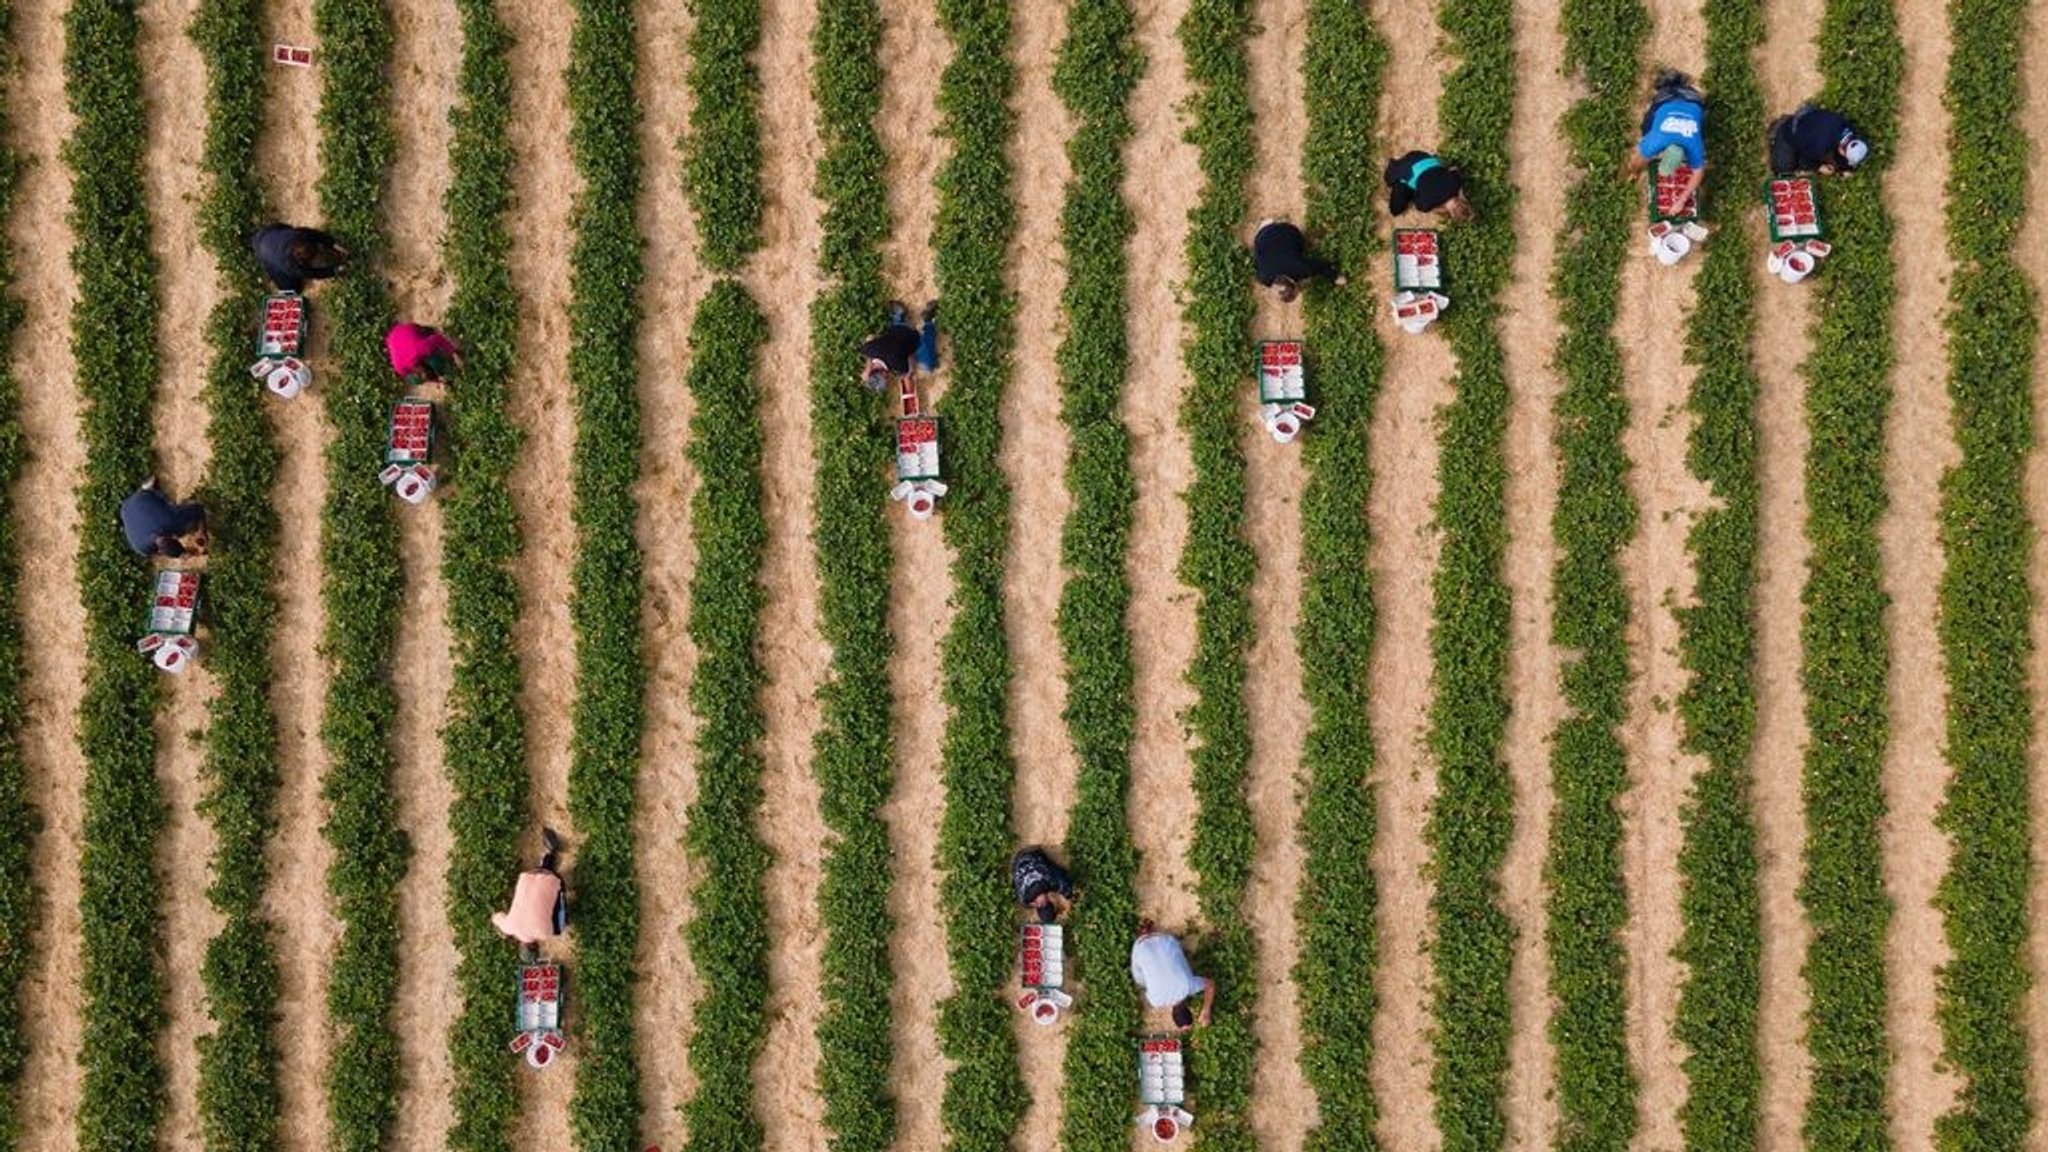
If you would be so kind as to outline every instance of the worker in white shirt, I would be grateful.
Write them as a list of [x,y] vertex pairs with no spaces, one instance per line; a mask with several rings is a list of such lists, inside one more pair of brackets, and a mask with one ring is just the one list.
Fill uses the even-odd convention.
[[[1181,942],[1177,937],[1157,931],[1152,920],[1140,920],[1138,936],[1131,949],[1131,974],[1152,1009],[1171,1008],[1173,1023],[1183,1032],[1196,1025],[1209,1026],[1216,990],[1215,981],[1193,973]],[[1191,1012],[1186,1003],[1198,995],[1202,998],[1199,1013]]]

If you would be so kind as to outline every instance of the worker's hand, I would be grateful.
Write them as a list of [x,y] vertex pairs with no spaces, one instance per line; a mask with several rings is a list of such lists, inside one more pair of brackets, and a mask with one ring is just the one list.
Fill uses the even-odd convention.
[[1205,1028],[1209,1026],[1211,1022],[1211,1009],[1205,1005],[1199,1014],[1196,1019],[1196,1026]]
[[1338,287],[1345,287],[1348,283],[1348,278],[1343,275],[1337,275],[1333,281],[1334,285]]

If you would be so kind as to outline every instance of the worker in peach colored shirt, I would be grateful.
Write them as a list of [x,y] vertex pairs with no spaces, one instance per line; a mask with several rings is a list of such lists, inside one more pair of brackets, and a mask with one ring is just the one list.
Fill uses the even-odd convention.
[[518,876],[509,911],[492,914],[492,923],[503,934],[529,948],[560,934],[566,929],[566,892],[561,878],[555,868],[560,842],[554,830],[543,828],[544,853],[537,868],[523,872]]
[[410,382],[417,378],[432,382],[442,381],[461,365],[456,346],[447,336],[431,326],[400,322],[387,331],[387,350],[394,373]]

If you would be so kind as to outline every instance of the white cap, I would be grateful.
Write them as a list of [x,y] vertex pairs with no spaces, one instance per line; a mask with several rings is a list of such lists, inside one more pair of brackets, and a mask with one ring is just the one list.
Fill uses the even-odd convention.
[[1846,164],[1852,168],[1861,164],[1868,154],[1868,146],[1866,142],[1852,134],[1845,134],[1840,144],[1839,150]]

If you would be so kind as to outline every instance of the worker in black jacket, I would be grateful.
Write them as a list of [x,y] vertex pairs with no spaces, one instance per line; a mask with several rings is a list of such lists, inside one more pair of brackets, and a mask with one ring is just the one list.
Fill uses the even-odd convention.
[[1260,284],[1274,289],[1282,302],[1293,301],[1306,281],[1319,277],[1328,277],[1341,287],[1347,281],[1332,264],[1309,256],[1307,249],[1307,240],[1300,230],[1290,223],[1269,219],[1262,222],[1253,240],[1253,252],[1256,276]]
[[1470,220],[1475,213],[1465,195],[1466,178],[1462,170],[1447,164],[1434,154],[1419,150],[1412,150],[1386,164],[1383,177],[1389,191],[1388,211],[1391,216],[1402,216],[1412,207],[1424,212],[1440,212],[1449,219],[1459,221]]
[[1824,174],[1844,173],[1857,167],[1868,155],[1869,147],[1857,126],[1839,113],[1806,102],[1792,114],[1773,121],[1770,130],[1770,160],[1774,174],[1781,176],[1808,171],[1817,171]]

